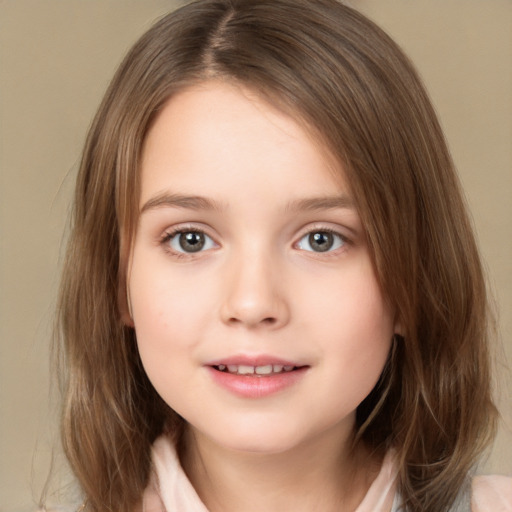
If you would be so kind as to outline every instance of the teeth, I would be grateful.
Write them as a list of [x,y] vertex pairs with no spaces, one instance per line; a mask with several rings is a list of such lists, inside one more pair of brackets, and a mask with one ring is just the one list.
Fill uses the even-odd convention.
[[240,365],[238,367],[238,374],[244,375],[249,374],[254,374],[255,370],[255,367],[252,366]]
[[273,372],[273,366],[271,365],[267,365],[265,366],[261,366],[255,367],[255,373],[259,375],[267,375]]
[[225,365],[221,364],[216,367],[220,371],[227,371],[228,373],[242,375],[267,375],[276,374],[284,372],[290,372],[296,367],[292,365],[278,365],[280,364],[270,365],[272,364],[261,366],[239,365]]

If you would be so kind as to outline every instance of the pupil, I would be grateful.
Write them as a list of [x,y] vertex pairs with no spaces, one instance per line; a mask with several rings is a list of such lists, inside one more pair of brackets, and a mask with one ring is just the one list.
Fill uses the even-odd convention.
[[182,249],[187,252],[196,252],[200,251],[203,247],[205,243],[204,235],[201,233],[191,232],[180,234],[179,239],[179,243]]
[[326,232],[316,232],[318,233],[313,233],[309,235],[309,241],[311,248],[315,251],[319,252],[323,252],[327,251],[332,248],[333,244],[333,234]]

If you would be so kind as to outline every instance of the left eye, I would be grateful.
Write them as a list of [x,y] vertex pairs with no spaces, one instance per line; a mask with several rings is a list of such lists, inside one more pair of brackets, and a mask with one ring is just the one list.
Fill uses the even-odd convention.
[[183,253],[195,253],[213,248],[215,244],[213,240],[209,236],[202,232],[198,231],[182,231],[174,234],[173,236],[169,238],[168,243],[173,251]]
[[341,235],[328,231],[315,231],[307,234],[301,238],[297,245],[298,245],[299,249],[315,252],[328,252],[342,247],[345,243],[345,241]]

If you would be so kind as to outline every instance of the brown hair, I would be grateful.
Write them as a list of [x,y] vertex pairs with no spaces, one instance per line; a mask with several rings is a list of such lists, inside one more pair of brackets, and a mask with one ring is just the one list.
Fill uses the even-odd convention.
[[407,511],[444,512],[453,504],[475,460],[493,437],[496,413],[490,391],[486,290],[479,257],[454,168],[436,116],[417,74],[398,46],[374,24],[355,11],[333,0],[205,0],[191,3],[163,18],[135,44],[118,70],[99,109],[87,139],[77,183],[73,221],[60,298],[58,337],[62,345],[65,397],[62,426],[64,448],[92,511],[132,512],[148,480],[151,442],[166,428],[178,440],[184,422],[164,404],[147,379],[139,359],[134,332],[128,321],[125,285],[127,259],[138,216],[139,162],[145,136],[156,114],[175,91],[210,78],[236,81],[258,92],[311,127],[345,167],[367,235],[378,278],[403,327],[403,336],[397,336],[380,382],[358,409],[356,442],[365,442],[373,451],[396,450],[399,463],[399,488]]

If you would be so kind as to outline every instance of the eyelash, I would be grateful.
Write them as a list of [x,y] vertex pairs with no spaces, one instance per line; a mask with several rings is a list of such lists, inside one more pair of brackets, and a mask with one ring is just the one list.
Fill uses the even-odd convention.
[[337,255],[340,251],[346,250],[345,246],[351,243],[349,239],[345,236],[334,229],[318,226],[308,230],[300,236],[299,241],[294,244],[294,246],[298,246],[301,241],[310,235],[319,233],[331,235],[340,239],[341,245],[342,246],[335,249],[329,249],[324,252],[320,251],[312,251],[304,250],[307,252],[317,255],[322,255],[322,257],[332,257]]
[[159,242],[164,248],[164,250],[170,254],[174,257],[178,259],[184,259],[194,257],[195,253],[192,252],[190,253],[173,250],[170,246],[170,242],[177,236],[181,234],[191,233],[195,233],[204,235],[210,239],[213,240],[205,231],[196,227],[191,226],[189,227],[185,226],[181,226],[165,232],[161,238]]
[[[196,253],[192,252],[179,251],[173,250],[170,246],[170,241],[179,235],[189,233],[197,233],[205,236],[214,242],[213,238],[208,235],[205,230],[192,226],[181,226],[165,232],[159,240],[159,244],[163,246],[165,251],[169,253],[175,258],[179,259],[194,258]],[[293,244],[294,247],[298,247],[299,243],[308,236],[317,233],[329,234],[338,238],[341,242],[341,250],[343,251],[345,246],[352,242],[345,236],[334,229],[320,226],[316,227],[316,226],[302,233],[299,238],[298,241]],[[330,257],[334,256],[338,253],[340,248],[337,248],[333,250],[329,249],[324,252],[320,251],[311,251],[303,249],[306,252],[323,256],[324,257]],[[199,253],[204,252],[202,249],[196,252]]]

